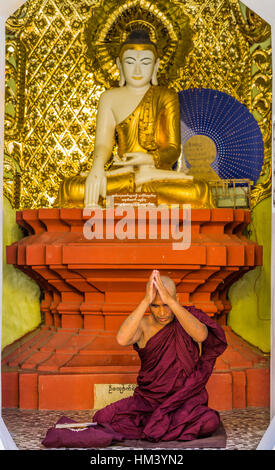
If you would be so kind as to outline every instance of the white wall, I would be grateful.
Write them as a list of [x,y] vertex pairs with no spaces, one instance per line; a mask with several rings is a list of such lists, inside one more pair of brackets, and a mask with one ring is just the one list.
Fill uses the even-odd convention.
[[[270,409],[271,417],[275,417],[275,207],[273,207],[272,214],[272,261],[273,259],[271,274],[271,309],[272,307],[271,317],[271,377],[270,375],[271,383],[270,389],[271,393],[271,398]],[[242,0],[245,5],[246,5],[258,14],[264,19],[272,25],[272,37],[273,59],[273,71],[275,66],[275,0]],[[273,128],[274,130],[275,118],[275,100],[273,100],[273,107],[272,116]],[[273,76],[273,96],[275,96],[275,86],[274,73]],[[273,177],[273,184],[272,188],[274,193],[275,186],[274,175]],[[273,172],[274,170],[274,145],[273,147]]]
[[[26,0],[0,0],[0,162],[3,161],[4,147],[4,106],[5,84],[5,22],[7,18],[23,4]],[[13,450],[17,449],[17,448],[10,435],[1,416],[1,392],[0,394],[0,449]],[[0,242],[1,246],[0,255],[0,299],[2,299],[2,239],[3,217],[3,201],[2,197],[3,191],[3,168],[2,163],[0,165],[0,192],[1,196],[0,205]],[[0,352],[1,350],[1,341],[2,319],[2,301],[0,301]],[[0,363],[0,393],[1,391],[1,361]]]

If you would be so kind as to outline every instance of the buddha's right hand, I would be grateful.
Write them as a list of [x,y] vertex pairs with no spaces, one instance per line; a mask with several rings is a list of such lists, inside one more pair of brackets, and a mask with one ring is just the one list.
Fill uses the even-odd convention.
[[104,169],[94,169],[90,172],[86,180],[85,185],[84,208],[92,208],[98,205],[98,200],[101,195],[104,199],[106,196],[107,180],[106,175]]

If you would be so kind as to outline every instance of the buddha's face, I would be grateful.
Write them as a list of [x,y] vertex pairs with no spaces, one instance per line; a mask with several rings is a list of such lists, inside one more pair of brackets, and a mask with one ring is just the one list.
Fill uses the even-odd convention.
[[154,72],[158,66],[158,61],[156,61],[154,53],[150,50],[139,50],[129,49],[124,52],[122,56],[121,67],[125,78],[126,84],[130,85],[136,88],[143,87],[150,83]]

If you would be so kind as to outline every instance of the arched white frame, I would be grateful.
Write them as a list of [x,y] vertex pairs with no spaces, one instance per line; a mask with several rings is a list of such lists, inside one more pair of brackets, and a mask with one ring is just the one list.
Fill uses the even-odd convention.
[[[0,158],[3,163],[4,147],[4,116],[5,94],[5,23],[7,18],[21,6],[25,3],[26,0],[0,0]],[[271,387],[270,385],[271,397],[270,405],[271,413],[271,418],[275,416],[275,263],[273,263],[271,279],[272,304],[271,321]],[[272,47],[275,52],[275,15],[274,0],[242,0],[242,2],[262,17],[266,21],[271,24],[272,30]],[[1,244],[0,257],[0,299],[2,299],[2,241],[3,213],[3,166],[1,162],[0,176],[0,240]],[[1,392],[0,395],[0,449],[16,449],[14,442],[9,434],[1,416]],[[275,206],[273,206],[272,213],[272,258],[275,262]],[[2,302],[0,302],[0,347],[1,345],[2,317]],[[275,106],[273,103],[273,111],[272,113],[273,129],[275,124]],[[275,96],[275,86],[273,81],[273,96]],[[274,177],[273,177],[273,195],[275,190]],[[0,393],[1,391],[1,373],[0,375]],[[273,56],[273,71],[274,69],[274,54]],[[0,373],[1,371],[1,361],[0,363]],[[274,158],[273,160],[273,169],[274,167]]]

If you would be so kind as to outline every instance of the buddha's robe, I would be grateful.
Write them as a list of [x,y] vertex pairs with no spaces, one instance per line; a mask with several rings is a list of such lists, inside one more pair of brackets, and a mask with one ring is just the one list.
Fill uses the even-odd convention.
[[193,307],[184,307],[203,323],[207,325],[208,331],[208,337],[202,344],[202,352],[200,356],[198,345],[185,331],[176,317],[168,324],[151,337],[144,348],[139,348],[136,343],[133,347],[138,353],[141,360],[141,368],[137,380],[137,386],[132,397],[126,398],[109,405],[95,413],[93,420],[100,424],[109,424],[115,432],[119,432],[127,439],[144,439],[155,442],[179,440],[186,441],[208,436],[215,432],[219,426],[220,420],[218,412],[208,407],[208,395],[205,386],[211,374],[217,357],[225,350],[227,345],[223,329],[213,320],[199,310]]
[[[136,108],[128,117],[116,126],[115,131],[118,148],[118,155],[122,158],[125,153],[144,152],[152,155],[156,169],[173,171],[172,168],[179,158],[181,150],[180,121],[179,101],[177,93],[170,89],[159,86],[151,86],[145,94]],[[137,188],[135,181],[135,171],[125,171],[121,166],[121,173],[107,176],[107,195],[139,192],[158,194],[158,204],[190,204],[194,208],[210,208],[214,207],[212,195],[208,185],[205,181],[183,179],[181,178],[175,180],[163,179],[157,181],[147,182]],[[78,175],[64,180],[61,185],[55,207],[83,207],[86,177]],[[114,170],[112,164],[107,170]]]

